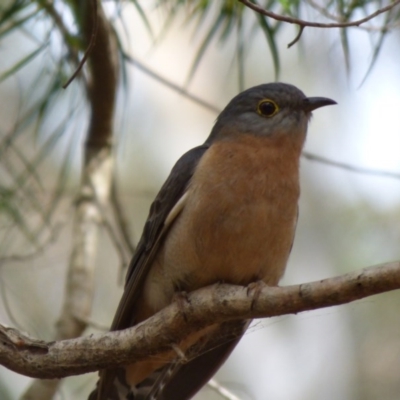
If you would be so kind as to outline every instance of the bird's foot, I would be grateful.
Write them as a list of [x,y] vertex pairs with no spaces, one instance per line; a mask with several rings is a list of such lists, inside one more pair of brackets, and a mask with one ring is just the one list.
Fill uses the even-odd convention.
[[256,302],[257,302],[263,288],[267,286],[264,281],[260,280],[258,280],[258,281],[250,283],[247,287],[247,297],[251,296],[252,298],[250,310],[254,310]]
[[185,322],[189,322],[186,314],[186,307],[191,304],[188,295],[188,293],[184,291],[179,291],[181,292],[176,292],[173,297],[173,301],[177,304],[179,310],[182,314],[185,321]]

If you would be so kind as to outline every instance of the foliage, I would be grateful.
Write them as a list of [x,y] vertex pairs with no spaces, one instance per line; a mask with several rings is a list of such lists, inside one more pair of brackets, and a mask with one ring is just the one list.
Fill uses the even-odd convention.
[[[0,183],[0,216],[3,238],[2,254],[10,256],[11,226],[25,238],[28,250],[39,250],[46,241],[54,235],[54,215],[63,197],[70,175],[72,157],[79,149],[83,134],[81,129],[74,129],[74,124],[82,126],[81,118],[85,111],[85,95],[78,83],[85,81],[85,73],[80,74],[65,93],[61,88],[76,69],[87,47],[82,39],[81,2],[72,0],[7,0],[0,5],[0,38],[6,47],[24,41],[23,54],[18,54],[15,60],[3,60],[0,66],[0,87],[11,82],[18,87],[20,81],[28,87],[18,101],[18,111],[10,128],[3,125],[0,135],[0,168],[5,178]],[[285,23],[254,12],[237,0],[212,1],[208,0],[154,0],[154,8],[165,11],[164,27],[158,37],[159,41],[172,25],[183,16],[185,27],[193,27],[196,34],[201,36],[200,45],[188,75],[188,81],[192,78],[212,42],[217,41],[224,46],[233,36],[236,41],[236,50],[233,56],[238,64],[238,81],[241,88],[245,87],[244,76],[247,55],[255,34],[262,32],[269,50],[270,60],[278,77],[281,66],[279,34]],[[295,0],[258,0],[259,5],[278,14],[299,18],[307,16],[323,22],[346,22],[371,13],[387,3],[382,1],[356,0],[331,0],[322,6],[314,0],[301,1]],[[397,6],[361,28],[370,33],[373,52],[371,68],[378,57],[384,39],[389,30],[397,27],[400,14]],[[49,196],[49,182],[42,182],[40,170],[50,157],[58,157],[59,153],[64,159],[57,173]],[[148,4],[137,0],[129,0],[146,26],[150,36],[154,37]],[[114,22],[123,21],[123,2],[116,0],[108,3],[109,13]],[[341,44],[349,68],[351,52],[347,30],[343,28],[340,32]],[[120,57],[126,62],[122,64],[123,73],[127,59]],[[124,54],[120,41],[120,55]],[[38,71],[36,76],[32,76],[32,71]]]

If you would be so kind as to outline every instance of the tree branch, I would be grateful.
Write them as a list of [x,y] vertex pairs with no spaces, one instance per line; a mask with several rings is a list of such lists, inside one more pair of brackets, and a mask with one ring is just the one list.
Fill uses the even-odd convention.
[[[79,67],[71,79],[75,77],[88,57],[86,88],[87,96],[91,111],[89,125],[86,135],[81,186],[75,203],[72,250],[68,270],[64,301],[55,336],[57,340],[74,338],[81,335],[91,314],[95,281],[94,276],[98,234],[101,227],[101,211],[98,204],[104,206],[108,204],[113,168],[113,154],[112,150],[115,102],[119,76],[119,68],[116,38],[110,22],[106,16],[100,1],[96,0],[85,2],[74,0],[71,4],[76,13],[75,17],[87,46],[86,52]],[[41,381],[35,380],[22,396],[22,400],[52,400],[60,381]],[[43,348],[37,355],[42,356]]]
[[307,21],[300,19],[275,13],[271,11],[265,9],[249,0],[237,0],[246,6],[260,14],[279,21],[298,25],[300,29],[299,33],[293,41],[289,43],[288,47],[290,47],[297,42],[300,38],[303,31],[305,27],[330,28],[338,28],[357,27],[363,24],[368,21],[373,19],[379,15],[389,11],[395,7],[400,4],[400,0],[395,1],[385,7],[379,9],[373,13],[369,15],[364,18],[354,21],[348,22],[343,22],[323,23]]
[[76,69],[72,75],[68,80],[62,87],[66,89],[70,84],[77,76],[80,72],[85,64],[91,53],[95,44],[96,39],[98,30],[98,23],[97,14],[98,16],[97,7],[97,0],[92,0],[93,10],[93,16],[92,31],[87,49],[86,50],[81,61],[79,63]]
[[388,11],[400,4],[400,0],[397,0],[387,6],[380,9],[369,15],[364,18],[355,21],[349,22],[345,22],[323,23],[307,21],[300,19],[288,16],[277,14],[271,11],[265,9],[249,0],[237,0],[246,6],[257,12],[261,14],[279,21],[285,22],[298,25],[300,27],[306,27],[329,28],[338,28],[357,27],[370,20],[371,20],[379,15]]
[[[318,4],[313,0],[307,0],[308,4],[322,15],[329,19],[333,21],[340,22],[341,18],[340,16],[334,15],[330,13],[326,7]],[[399,23],[395,23],[389,24],[390,23],[385,23],[381,26],[360,26],[359,28],[366,31],[373,32],[385,32],[398,28],[400,25]]]
[[373,175],[383,177],[396,179],[400,179],[400,174],[395,172],[374,169],[362,167],[354,165],[333,160],[317,155],[310,153],[306,151],[303,151],[302,154],[303,157],[308,160],[317,162],[349,171],[362,174]]
[[182,311],[182,302],[172,304],[141,324],[125,330],[47,343],[29,338],[13,329],[0,327],[0,364],[20,374],[43,379],[54,379],[118,366],[156,356],[161,357],[168,361],[176,357],[175,346],[191,333],[219,322],[268,317],[295,313],[343,304],[377,294],[400,288],[400,262],[393,262],[336,277],[304,284],[284,287],[271,287],[265,286],[255,292],[252,288],[222,284],[218,284],[190,293]]

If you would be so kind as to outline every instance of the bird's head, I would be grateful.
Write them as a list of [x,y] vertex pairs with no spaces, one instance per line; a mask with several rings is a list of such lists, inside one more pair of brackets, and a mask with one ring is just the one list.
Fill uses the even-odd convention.
[[324,106],[336,104],[336,102],[328,98],[320,97],[306,97],[302,91],[290,84],[278,83],[270,83],[257,86],[244,91],[233,98],[218,117],[215,125],[207,141],[223,139],[238,134],[250,134],[273,138],[285,135],[292,135],[303,141],[307,130],[307,125],[313,110]]

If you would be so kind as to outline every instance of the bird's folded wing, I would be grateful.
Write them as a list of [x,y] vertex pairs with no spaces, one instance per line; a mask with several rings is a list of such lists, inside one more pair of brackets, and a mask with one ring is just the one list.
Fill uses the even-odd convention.
[[[186,153],[177,161],[170,174],[151,206],[148,218],[145,225],[143,233],[127,272],[125,288],[111,327],[112,331],[124,329],[134,325],[135,323],[135,317],[132,311],[137,300],[152,261],[166,232],[167,232],[174,220],[182,209],[184,202],[184,196],[193,174],[199,161],[209,146],[203,145],[192,149]],[[106,394],[112,384],[117,370],[105,370],[100,373],[100,381],[98,385],[98,391],[97,398],[106,399]]]

